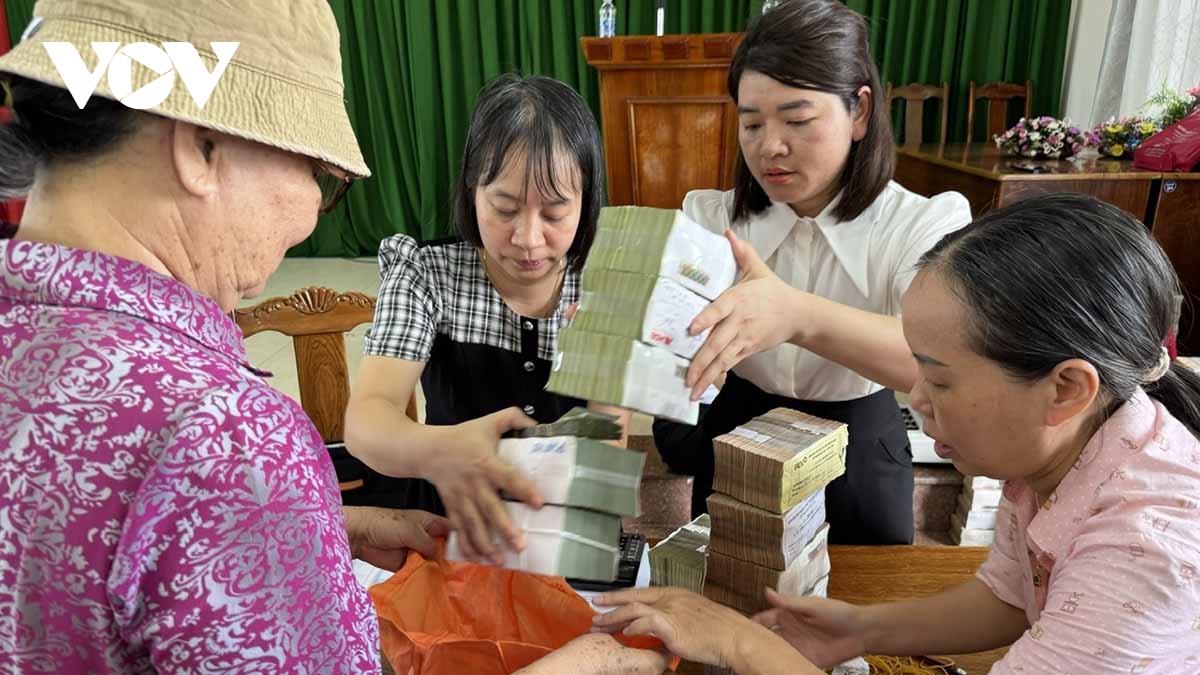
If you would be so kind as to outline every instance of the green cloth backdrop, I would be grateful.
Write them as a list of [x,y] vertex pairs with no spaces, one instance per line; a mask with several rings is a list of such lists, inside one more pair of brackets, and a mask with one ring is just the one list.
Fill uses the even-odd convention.
[[[312,238],[290,251],[292,255],[353,256],[375,254],[380,240],[398,231],[426,240],[452,233],[450,192],[474,99],[486,80],[509,70],[553,76],[576,88],[599,115],[597,74],[584,61],[577,39],[596,33],[599,0],[329,0],[341,28],[348,109],[373,176],[350,189],[343,206],[321,219]],[[844,0],[871,21],[871,46],[886,83],[951,83],[950,139],[964,139],[967,82],[1034,81],[1034,113],[1058,115],[1071,2],[1064,0]],[[666,33],[732,32],[744,30],[748,18],[761,12],[762,0],[667,0]],[[654,0],[617,0],[617,35],[655,33]],[[28,22],[35,0],[4,0],[14,42]]]

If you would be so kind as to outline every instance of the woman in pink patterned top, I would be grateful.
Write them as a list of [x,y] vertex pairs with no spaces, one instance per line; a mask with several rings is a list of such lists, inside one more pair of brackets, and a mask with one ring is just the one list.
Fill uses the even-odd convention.
[[[0,130],[0,198],[30,192],[21,228],[0,241],[0,672],[137,673],[368,673],[380,670],[377,617],[351,570],[351,554],[395,569],[408,546],[433,555],[431,535],[446,534],[446,521],[424,514],[342,508],[333,469],[317,432],[298,405],[269,386],[247,361],[241,335],[228,313],[240,299],[258,294],[287,249],[311,233],[319,210],[332,207],[352,178],[368,175],[342,102],[342,74],[336,22],[325,0],[258,0],[252,3],[179,3],[173,0],[42,1],[24,42],[0,60],[14,115]],[[146,113],[119,104],[103,79],[95,95],[79,103],[77,86],[69,93],[44,43],[72,43],[92,67],[92,45],[110,59],[113,45],[147,38],[192,40],[206,50],[210,40],[237,41],[237,49],[205,106],[195,102],[186,78]],[[663,657],[587,637],[539,667],[578,660],[592,668],[662,669]],[[131,97],[163,92],[150,83]]]
[[863,607],[821,598],[785,598],[767,591],[774,608],[756,617],[757,625],[691,594],[656,589],[617,594],[606,602],[626,606],[595,619],[602,628],[655,633],[681,656],[735,667],[740,672],[812,672],[795,651],[824,668],[865,653],[908,655],[974,652],[1009,647],[991,673],[1136,673],[1176,675],[1200,673],[1200,377],[1174,362],[1170,350],[1180,305],[1180,285],[1169,261],[1141,223],[1110,205],[1080,195],[1056,194],[1033,198],[987,214],[940,241],[920,262],[921,270],[903,300],[903,330],[921,371],[911,397],[940,453],[964,473],[1006,480],[994,547],[974,580],[930,598]]

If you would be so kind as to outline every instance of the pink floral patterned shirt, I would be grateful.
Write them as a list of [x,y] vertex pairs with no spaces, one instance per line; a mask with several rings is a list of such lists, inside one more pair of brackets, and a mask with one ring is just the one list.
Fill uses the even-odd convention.
[[1121,673],[1176,675],[1200,673],[1200,463],[1200,442],[1178,421],[1140,389],[1096,433],[1054,493],[1040,506],[1034,491],[1021,480],[1007,482],[999,512],[995,544],[977,575],[1001,600],[1025,611],[1030,627],[991,672],[995,674],[1028,673],[1074,674]]
[[379,671],[377,618],[353,575],[335,476],[318,434],[297,404],[271,388],[247,364],[240,331],[215,303],[178,282],[125,259],[58,246],[0,240],[0,673],[362,673]]

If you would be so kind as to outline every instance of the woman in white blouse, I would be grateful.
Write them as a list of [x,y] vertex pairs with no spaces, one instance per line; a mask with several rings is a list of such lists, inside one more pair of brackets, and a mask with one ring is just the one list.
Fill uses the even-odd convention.
[[850,424],[846,474],[826,489],[826,506],[831,540],[840,543],[910,543],[913,535],[911,450],[892,390],[907,391],[914,385],[915,367],[901,331],[898,302],[914,276],[916,260],[942,236],[970,222],[969,204],[957,192],[923,198],[892,182],[894,142],[878,73],[868,50],[866,21],[836,0],[785,0],[748,30],[731,64],[727,87],[738,108],[740,153],[734,191],[699,190],[687,194],[682,208],[691,218],[720,233],[728,229],[745,276],[693,323],[696,332],[712,327],[712,333],[688,373],[697,399],[712,383],[726,382],[692,435],[661,421],[655,431],[664,458],[674,470],[695,475],[693,511],[701,512],[711,488],[714,467],[710,440],[775,407],[788,407]]

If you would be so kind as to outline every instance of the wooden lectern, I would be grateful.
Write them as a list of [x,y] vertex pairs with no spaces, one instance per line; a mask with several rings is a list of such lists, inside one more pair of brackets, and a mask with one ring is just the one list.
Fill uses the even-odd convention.
[[726,88],[727,70],[742,33],[641,36],[580,39],[587,62],[599,71],[601,110],[610,204],[678,208],[688,190],[704,188],[732,189],[737,150],[737,113]]

